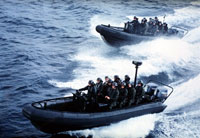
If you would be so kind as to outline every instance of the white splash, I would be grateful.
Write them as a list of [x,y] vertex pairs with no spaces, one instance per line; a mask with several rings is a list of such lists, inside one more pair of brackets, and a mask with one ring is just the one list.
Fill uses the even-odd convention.
[[179,85],[174,87],[174,91],[167,101],[166,102],[166,103],[168,106],[167,110],[174,110],[188,104],[190,104],[194,102],[199,99],[200,99],[200,84],[199,86],[200,78],[200,74],[194,78],[191,79]]
[[179,24],[189,26],[194,28],[199,27],[200,19],[200,11],[198,7],[190,6],[187,7],[182,8],[178,9],[175,9],[174,14],[170,14],[165,17],[167,18],[165,18],[167,23],[173,25],[181,25]]
[[73,131],[69,132],[69,134],[74,135],[79,134],[83,135],[87,137],[91,135],[95,138],[132,138],[136,138],[140,137],[143,138],[147,135],[148,135],[150,131],[154,129],[154,122],[158,120],[159,119],[158,115],[154,114],[148,114],[150,115],[145,115],[140,117],[132,118],[129,119],[115,124],[111,124],[110,126],[101,127],[90,129],[83,130],[77,131]]

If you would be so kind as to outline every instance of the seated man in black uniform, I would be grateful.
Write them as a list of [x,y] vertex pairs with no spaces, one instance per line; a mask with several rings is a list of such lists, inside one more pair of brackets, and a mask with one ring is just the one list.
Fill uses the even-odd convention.
[[124,81],[126,84],[130,83],[130,77],[127,75],[124,76]]
[[136,91],[133,85],[130,84],[132,83],[128,83],[128,88],[127,86],[128,93],[128,97],[127,95],[128,100],[127,101],[127,105],[130,106],[135,103],[135,99]]
[[118,83],[114,82],[112,83],[112,87],[109,87],[107,91],[107,93],[105,97],[105,99],[108,104],[108,109],[110,110],[114,108],[116,106],[119,95],[119,92],[117,88],[117,84]]
[[128,90],[126,88],[126,83],[124,82],[121,83],[121,88],[119,88],[119,94],[118,105],[120,109],[122,107],[125,106],[127,100]]
[[105,98],[104,98],[107,92],[108,87],[111,87],[112,85],[112,80],[107,76],[105,76],[105,82],[103,83],[102,90],[101,94],[104,96],[103,99],[104,100],[100,102],[104,102]]
[[116,82],[118,86],[119,89],[121,86],[121,80],[118,75],[114,75],[114,82]]
[[141,103],[145,93],[144,91],[143,84],[143,83],[140,79],[140,81],[138,81],[137,85],[135,89],[136,89],[136,104],[137,104]]
[[97,101],[98,103],[103,101],[104,96],[103,89],[103,82],[101,78],[97,78],[96,86],[97,94]]
[[167,34],[168,30],[168,27],[167,23],[163,23],[163,34]]
[[158,35],[163,34],[163,26],[162,22],[159,21],[158,23],[158,27],[157,34],[160,34]]

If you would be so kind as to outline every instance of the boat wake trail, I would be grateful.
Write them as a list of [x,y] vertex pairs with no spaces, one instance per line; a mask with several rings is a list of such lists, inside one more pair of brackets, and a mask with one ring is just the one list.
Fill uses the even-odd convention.
[[199,100],[200,98],[199,91],[200,93],[200,85],[198,84],[200,81],[200,73],[199,75],[189,80],[174,87],[174,91],[175,91],[171,96],[166,102],[167,106],[168,104],[167,113],[170,110],[174,110],[180,108],[184,106],[189,105]]
[[92,136],[96,138],[117,138],[115,137],[121,138],[125,138],[125,137],[129,138],[129,137],[133,138],[140,137],[144,137],[149,134],[150,131],[154,129],[154,122],[159,119],[158,118],[155,114],[150,114],[152,115],[146,115],[139,117],[129,119],[115,124],[111,124],[110,126],[100,127],[92,129],[89,129],[77,131],[72,131],[68,133],[73,136],[79,135],[84,135],[85,137]]

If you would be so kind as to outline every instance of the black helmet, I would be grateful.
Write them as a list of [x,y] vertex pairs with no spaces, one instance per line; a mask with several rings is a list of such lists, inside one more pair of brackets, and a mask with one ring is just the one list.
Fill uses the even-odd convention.
[[159,19],[157,18],[159,17],[155,17],[155,20]]
[[114,75],[114,79],[119,79],[119,76],[118,75]]
[[89,84],[94,85],[94,81],[93,80],[89,80],[88,83]]
[[125,80],[129,79],[130,81],[130,77],[127,75],[125,75]]
[[113,82],[112,85],[113,86],[117,87],[119,85],[115,82]]
[[106,76],[105,75],[105,79],[110,77]]
[[102,82],[102,79],[101,78],[97,78],[97,82],[98,81]]
[[134,20],[135,19],[138,17],[134,16]]
[[143,81],[141,80],[139,80],[137,84],[143,84]]
[[110,79],[109,78],[108,83],[112,83],[112,80]]

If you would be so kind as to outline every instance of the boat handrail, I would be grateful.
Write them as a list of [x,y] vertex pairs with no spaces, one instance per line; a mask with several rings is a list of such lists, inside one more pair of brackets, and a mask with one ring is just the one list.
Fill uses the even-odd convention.
[[159,81],[151,80],[150,80],[145,84],[144,88],[146,85],[147,84],[151,82],[154,82],[162,85],[167,87],[171,89],[171,91],[165,99],[165,100],[162,101],[163,104],[173,92],[174,91],[173,87],[170,86]]
[[106,25],[102,24],[100,25],[113,28],[120,29],[125,29],[122,27],[111,26],[110,24]]
[[[70,97],[59,97],[59,98],[47,99],[47,100],[41,100],[42,101],[34,102],[31,104],[33,107],[35,107],[35,108],[39,108],[39,109],[45,108],[45,106],[47,106],[47,102],[54,102],[58,100],[66,100],[66,99],[69,99],[71,96]],[[37,106],[35,105],[40,105],[40,107]],[[42,103],[44,103],[42,104]],[[44,105],[43,105],[44,104]]]

